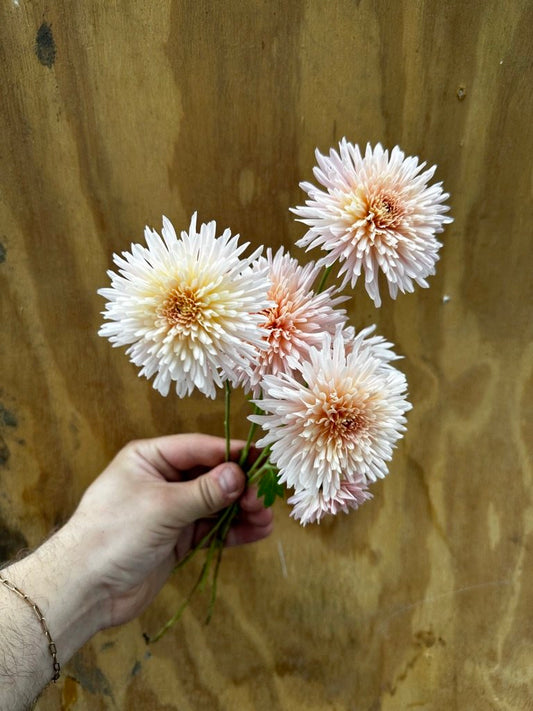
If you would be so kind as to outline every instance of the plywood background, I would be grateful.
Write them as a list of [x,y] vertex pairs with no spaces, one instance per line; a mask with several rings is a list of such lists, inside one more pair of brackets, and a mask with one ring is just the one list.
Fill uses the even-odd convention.
[[[255,243],[290,246],[303,232],[289,217],[288,207],[304,200],[297,182],[311,178],[314,146],[326,151],[345,134],[351,141],[397,144],[435,164],[450,194],[454,224],[445,232],[442,259],[430,289],[389,301],[378,312],[360,288],[349,305],[356,326],[373,324],[403,352],[414,410],[387,479],[374,487],[375,499],[355,514],[302,530],[288,518],[285,504],[276,505],[277,530],[266,543],[227,553],[221,573],[219,606],[210,628],[203,627],[203,605],[193,606],[172,634],[148,651],[140,633],[155,629],[175,608],[194,571],[169,584],[141,620],[97,636],[67,666],[61,682],[45,691],[37,709],[198,711],[464,709],[513,711],[532,708],[533,633],[532,296],[532,4],[526,0],[374,0],[267,0],[89,1],[2,0],[0,12],[0,319],[0,558],[36,544],[70,514],[84,488],[122,444],[134,437],[193,430],[222,433],[222,403],[193,398],[189,404],[161,398],[116,349],[96,336],[103,304],[95,290],[104,285],[112,254],[141,239],[145,223],[158,228],[163,212],[181,229],[196,208],[202,220],[215,219]],[[235,407],[234,433],[245,434],[244,408]]]

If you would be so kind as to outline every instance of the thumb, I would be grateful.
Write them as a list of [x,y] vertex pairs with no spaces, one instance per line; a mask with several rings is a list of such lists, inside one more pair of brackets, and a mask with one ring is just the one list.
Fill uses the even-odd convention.
[[181,523],[185,525],[215,513],[228,506],[238,498],[244,490],[246,481],[244,473],[237,464],[230,462],[224,462],[206,473],[192,480],[174,485],[179,496],[175,511]]

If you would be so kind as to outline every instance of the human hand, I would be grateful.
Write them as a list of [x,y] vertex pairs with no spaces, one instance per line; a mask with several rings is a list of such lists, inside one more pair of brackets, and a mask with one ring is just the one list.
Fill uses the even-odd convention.
[[[11,584],[28,594],[28,602],[1,586],[0,627],[0,659],[16,661],[15,670],[0,663],[0,676],[11,674],[13,682],[8,688],[0,686],[0,708],[22,709],[52,677],[51,648],[31,606],[35,602],[43,614],[62,665],[98,630],[131,620],[148,605],[162,586],[176,562],[201,541],[215,521],[213,514],[238,501],[240,509],[225,542],[230,545],[255,541],[268,535],[272,527],[272,512],[258,500],[253,489],[245,489],[245,475],[235,462],[225,463],[225,440],[200,434],[184,434],[132,442],[123,449],[88,489],[70,520],[34,552],[3,570]],[[232,442],[231,455],[236,458],[243,443]]]
[[[90,551],[91,565],[99,585],[104,603],[99,609],[104,618],[100,624],[105,627],[124,623],[139,614],[153,599],[178,561],[205,536],[215,519],[208,518],[239,499],[240,512],[229,532],[227,544],[232,545],[257,541],[268,535],[272,528],[272,512],[258,500],[254,489],[245,490],[245,475],[235,462],[225,462],[225,440],[202,434],[183,434],[132,442],[122,449],[86,492],[78,508],[66,527],[66,532]],[[237,458],[243,442],[232,442],[231,458]]]

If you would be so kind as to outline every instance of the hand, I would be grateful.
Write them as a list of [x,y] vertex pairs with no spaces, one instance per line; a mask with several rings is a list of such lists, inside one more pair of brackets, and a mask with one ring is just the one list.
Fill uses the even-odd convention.
[[[263,507],[252,489],[245,490],[245,475],[234,462],[225,463],[225,441],[196,433],[132,442],[123,449],[88,489],[71,519],[36,551],[2,571],[10,582],[29,596],[42,611],[56,647],[58,660],[62,665],[94,634],[101,629],[128,621],[141,612],[157,594],[177,561],[202,539],[213,523],[212,515],[238,500],[241,510],[226,538],[229,545],[256,541],[268,535],[272,527],[272,512]],[[0,584],[0,679],[10,679],[10,684],[0,684],[0,707],[17,710],[25,707],[52,677],[52,660],[47,639],[31,606]],[[243,443],[234,442],[230,453],[236,458]]]
[[[107,599],[107,618],[102,622],[105,627],[124,623],[139,614],[151,601],[163,585],[176,562],[204,537],[213,520],[208,518],[239,499],[240,512],[228,535],[227,544],[232,545],[256,541],[268,535],[272,528],[272,511],[264,508],[253,489],[248,489],[244,494],[245,476],[235,462],[225,463],[225,443],[223,439],[200,434],[186,434],[132,442],[122,450],[86,492],[68,526],[70,534],[90,547],[94,558],[91,566]],[[230,452],[236,459],[243,443],[234,441]]]

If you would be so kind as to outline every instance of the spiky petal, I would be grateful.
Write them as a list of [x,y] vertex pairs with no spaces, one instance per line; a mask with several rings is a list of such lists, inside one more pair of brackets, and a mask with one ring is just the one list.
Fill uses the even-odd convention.
[[312,510],[318,511],[334,504],[340,508],[343,497],[338,493],[349,484],[360,486],[384,477],[388,472],[387,462],[392,458],[393,449],[405,430],[405,413],[412,407],[406,398],[406,377],[390,363],[395,356],[389,353],[388,344],[376,337],[369,338],[372,329],[367,329],[356,336],[348,349],[342,332],[339,328],[334,337],[325,334],[320,348],[310,348],[308,360],[302,366],[301,377],[280,373],[276,376],[265,376],[263,386],[264,398],[257,403],[265,414],[249,416],[251,420],[261,425],[266,433],[257,444],[261,447],[271,446],[270,460],[279,468],[279,481],[294,489],[298,497],[303,490],[308,497],[313,491],[317,498]]
[[297,242],[297,246],[312,248],[319,247],[329,253],[318,261],[320,265],[330,266],[339,261],[339,275],[343,278],[342,287],[349,283],[353,288],[364,271],[366,289],[376,306],[381,306],[378,278],[380,272],[384,275],[392,298],[396,298],[398,292],[413,292],[415,282],[424,288],[428,286],[426,278],[435,273],[435,266],[441,244],[436,237],[452,219],[445,214],[450,208],[443,202],[450,196],[443,191],[441,183],[428,185],[435,172],[436,165],[424,171],[426,163],[419,163],[418,157],[407,157],[397,145],[390,153],[378,143],[373,149],[368,143],[363,157],[359,148],[343,138],[339,144],[339,151],[331,149],[328,157],[316,152],[317,165],[313,170],[315,178],[326,189],[322,190],[307,182],[300,183],[309,196],[304,206],[291,208],[300,221],[309,227],[308,232]]
[[260,257],[253,267],[262,272],[267,269],[271,284],[268,295],[273,305],[263,311],[263,326],[267,333],[263,350],[258,350],[256,358],[251,368],[240,373],[240,381],[246,391],[252,391],[254,397],[259,397],[262,379],[266,374],[289,373],[299,369],[310,347],[320,344],[324,332],[334,334],[338,326],[346,324],[347,316],[345,310],[335,308],[349,297],[339,295],[334,286],[318,294],[313,291],[313,286],[317,279],[321,270],[313,261],[303,266],[281,248],[273,255],[269,247],[266,257]]
[[269,284],[266,268],[252,270],[251,265],[261,254],[260,248],[248,257],[240,257],[249,244],[238,244],[238,235],[233,236],[228,228],[218,237],[214,221],[196,227],[197,217],[195,212],[188,231],[183,231],[179,240],[170,221],[163,216],[162,237],[148,227],[145,231],[146,246],[131,244],[131,251],[113,257],[119,273],[108,271],[112,287],[100,289],[98,293],[108,300],[103,315],[108,322],[102,325],[99,335],[109,338],[114,346],[129,346],[126,352],[133,363],[140,367],[140,375],[150,378],[155,375],[153,386],[163,395],[167,395],[173,382],[178,397],[189,395],[195,388],[212,398],[225,379],[236,382],[235,368],[246,369],[264,343],[265,332],[261,327],[261,311],[269,306],[267,295]]
[[328,499],[320,489],[304,489],[296,491],[286,502],[293,507],[290,515],[297,520],[304,526],[309,523],[320,522],[325,515],[335,515],[341,512],[347,513],[358,508],[361,504],[373,497],[368,490],[366,482],[361,479],[356,482],[342,481],[338,490]]

